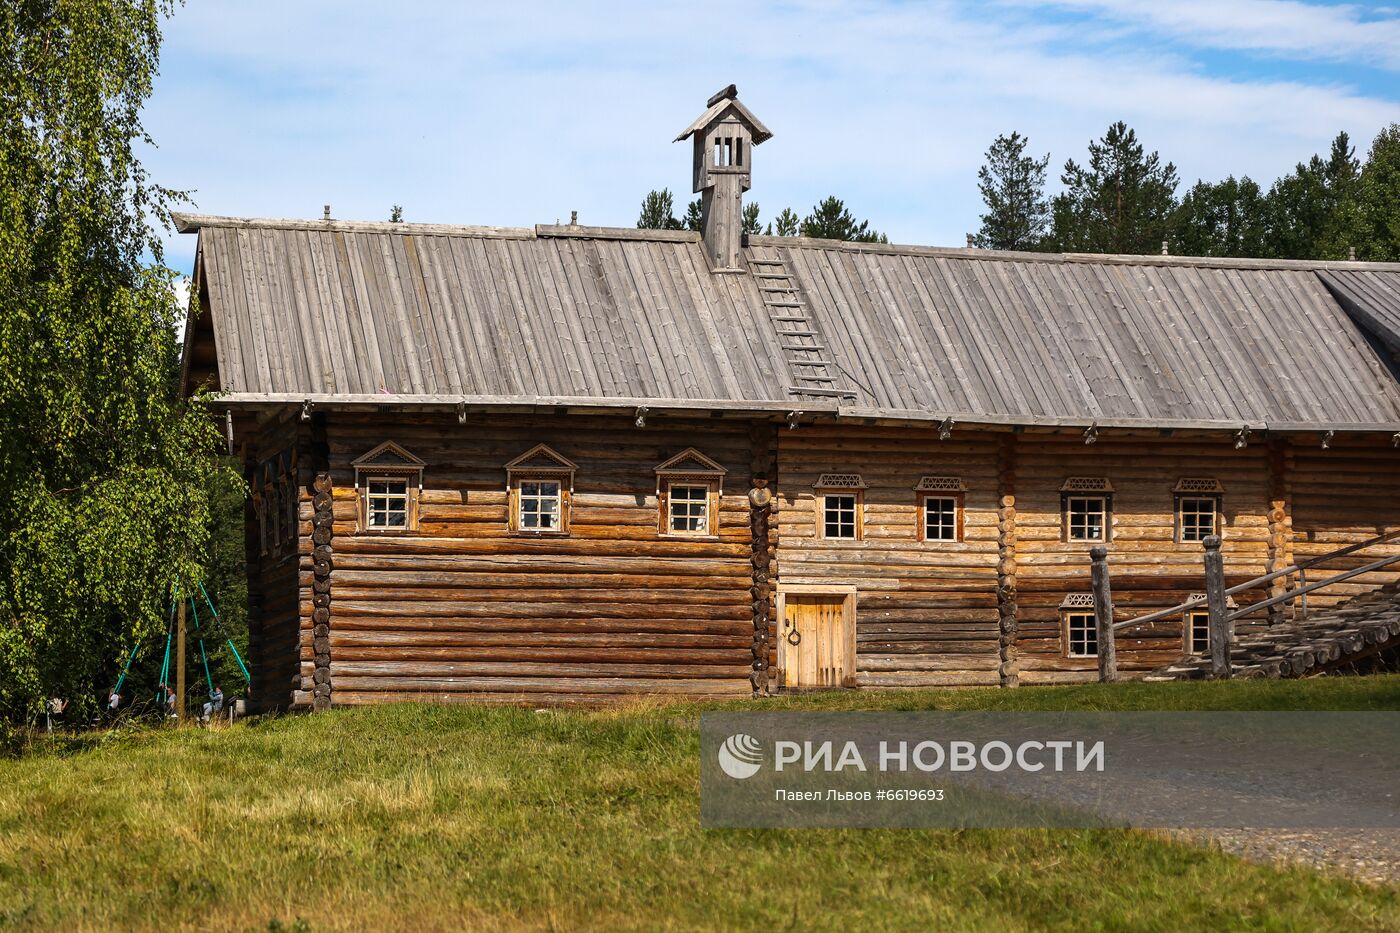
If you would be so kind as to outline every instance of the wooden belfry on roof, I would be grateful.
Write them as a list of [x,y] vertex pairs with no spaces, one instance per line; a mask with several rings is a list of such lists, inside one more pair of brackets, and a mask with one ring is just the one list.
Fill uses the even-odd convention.
[[[520,228],[176,215],[180,230],[199,233],[195,280],[202,313],[185,332],[185,389],[214,386],[257,496],[249,505],[249,578],[256,704],[268,709],[403,699],[588,702],[634,693],[718,696],[810,687],[1044,683],[1095,677],[1088,549],[1106,545],[1114,557],[1115,612],[1169,607],[1200,588],[1201,538],[1222,534],[1229,572],[1244,579],[1400,523],[1399,265],[1016,253],[743,235],[742,195],[751,185],[753,148],[772,136],[728,86],[680,136],[694,143],[693,183],[705,203],[701,233],[550,225]],[[1120,670],[1139,673],[1192,649],[1189,618],[1146,626],[1118,646]]]

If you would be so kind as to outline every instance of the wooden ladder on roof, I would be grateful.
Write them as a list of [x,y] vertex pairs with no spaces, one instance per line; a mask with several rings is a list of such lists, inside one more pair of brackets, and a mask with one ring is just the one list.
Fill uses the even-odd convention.
[[748,263],[795,384],[788,387],[790,393],[799,396],[839,398],[855,398],[856,394],[847,384],[839,367],[833,362],[795,278],[783,259],[749,258]]

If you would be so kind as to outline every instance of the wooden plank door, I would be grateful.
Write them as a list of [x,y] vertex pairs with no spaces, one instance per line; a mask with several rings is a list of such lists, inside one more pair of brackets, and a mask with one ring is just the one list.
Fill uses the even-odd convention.
[[789,688],[830,688],[855,685],[855,645],[853,621],[846,596],[837,594],[793,594],[785,595],[784,620],[780,637],[781,664],[784,674],[784,684]]

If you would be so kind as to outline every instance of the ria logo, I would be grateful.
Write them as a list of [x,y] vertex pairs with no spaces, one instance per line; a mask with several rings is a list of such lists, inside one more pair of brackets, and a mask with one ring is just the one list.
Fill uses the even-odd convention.
[[760,770],[763,758],[762,744],[752,736],[742,733],[737,733],[729,737],[722,745],[718,753],[719,765],[727,776],[740,780],[750,778]]

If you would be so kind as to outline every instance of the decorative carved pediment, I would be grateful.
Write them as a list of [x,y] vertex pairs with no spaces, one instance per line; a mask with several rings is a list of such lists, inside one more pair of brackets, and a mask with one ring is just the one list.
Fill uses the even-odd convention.
[[530,472],[552,474],[571,474],[577,471],[577,465],[543,443],[539,444],[508,463],[505,467],[508,473],[519,473]]

